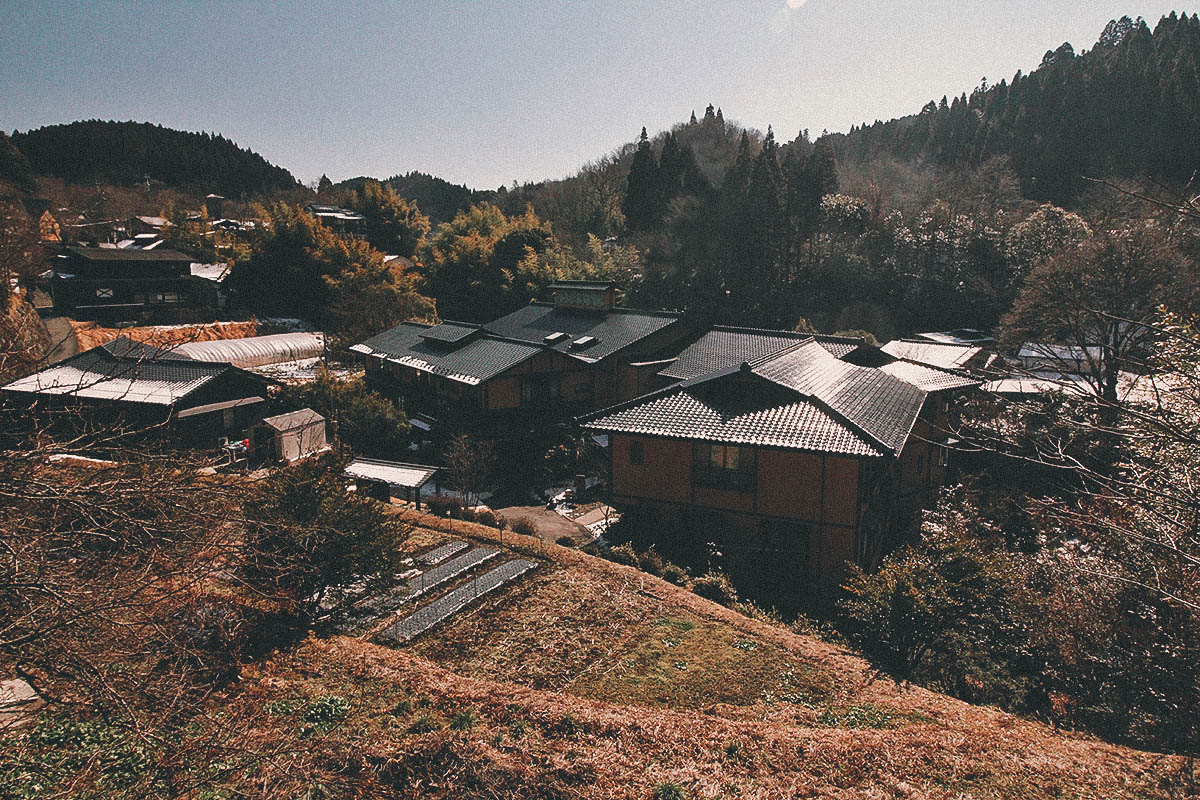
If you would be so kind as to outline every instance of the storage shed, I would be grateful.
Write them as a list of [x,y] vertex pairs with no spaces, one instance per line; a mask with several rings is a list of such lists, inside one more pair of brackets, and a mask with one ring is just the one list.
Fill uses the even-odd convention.
[[420,498],[422,487],[436,475],[440,468],[433,466],[357,457],[343,469],[346,476],[355,479],[364,493],[385,501],[389,500],[394,496],[402,496],[407,502],[415,502],[417,508],[420,509]]
[[327,449],[325,418],[311,409],[306,408],[300,410],[263,419],[252,431],[252,447],[257,455],[279,461],[292,462]]

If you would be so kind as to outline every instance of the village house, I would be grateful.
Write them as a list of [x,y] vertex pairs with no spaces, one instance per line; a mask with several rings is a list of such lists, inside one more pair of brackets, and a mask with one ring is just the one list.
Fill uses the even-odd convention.
[[342,235],[357,236],[362,235],[365,230],[366,222],[366,217],[353,211],[336,206],[316,204],[310,204],[303,208],[325,226]]
[[883,345],[882,351],[896,358],[923,364],[935,368],[977,374],[981,371],[992,367],[996,360],[996,354],[979,345],[958,341],[936,340],[924,338],[933,334],[925,334],[920,337],[893,340]]
[[203,278],[193,278],[191,267],[193,259],[185,254],[159,247],[153,249],[98,247],[68,247],[50,260],[52,274],[50,285],[55,307],[59,314],[77,319],[115,321],[131,319],[148,312],[203,307],[215,302],[215,293]]
[[[872,347],[857,358],[886,362],[879,366],[864,366],[847,361],[858,348],[809,336],[796,339],[784,332],[755,332],[715,329],[682,353],[666,371],[683,381],[578,419],[583,429],[608,438],[610,495],[618,510],[638,509],[712,541],[723,554],[725,566],[741,585],[756,586],[777,597],[818,597],[828,594],[845,575],[847,562],[873,567],[886,551],[893,524],[904,510],[926,502],[944,479],[950,395],[979,385],[963,375],[889,357]],[[723,353],[721,343],[735,348]]]
[[393,397],[403,397],[407,408],[455,425],[499,432],[512,429],[513,422],[535,420],[543,424],[634,397],[647,389],[641,381],[663,363],[650,360],[677,345],[687,331],[679,314],[618,308],[615,304],[617,285],[608,282],[560,281],[552,286],[553,302],[536,302],[485,325],[446,321],[436,325],[407,322],[350,348],[365,358],[367,379],[371,386]]
[[134,430],[159,425],[173,439],[183,443],[214,447],[222,437],[239,435],[261,418],[272,381],[228,363],[198,361],[173,351],[149,346],[121,337],[0,387],[0,396],[7,404],[33,409],[71,409],[90,426],[122,425]]

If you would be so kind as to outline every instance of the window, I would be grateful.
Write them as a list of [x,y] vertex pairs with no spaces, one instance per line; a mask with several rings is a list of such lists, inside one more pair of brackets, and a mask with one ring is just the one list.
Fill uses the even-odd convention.
[[631,465],[638,466],[644,465],[644,443],[640,441],[630,441],[629,456],[629,461]]
[[696,443],[693,449],[693,480],[696,485],[738,491],[749,491],[753,489],[756,475],[756,453],[752,448],[718,444]]
[[521,382],[521,405],[528,406],[542,406],[550,404],[558,400],[560,395],[560,389],[559,382],[554,377],[539,377],[525,380]]
[[114,295],[114,291],[113,288],[96,288],[95,293],[97,299],[113,299]]

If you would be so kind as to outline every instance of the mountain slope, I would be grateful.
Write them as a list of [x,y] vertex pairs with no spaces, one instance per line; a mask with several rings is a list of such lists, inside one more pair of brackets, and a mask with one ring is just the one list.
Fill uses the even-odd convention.
[[12,142],[28,160],[34,173],[62,178],[71,183],[101,182],[122,185],[138,184],[148,178],[178,188],[217,193],[231,197],[265,194],[296,187],[296,180],[287,170],[271,164],[258,154],[240,147],[219,134],[186,132],[148,123],[90,120],[49,126],[13,135]]
[[1087,184],[1082,177],[1143,175],[1180,183],[1189,180],[1200,166],[1200,153],[1194,145],[1200,138],[1200,17],[1172,14],[1162,18],[1152,32],[1144,20],[1124,18],[1110,22],[1093,49],[1077,54],[1069,43],[1047,52],[1038,70],[989,87],[985,83],[968,96],[928,103],[921,114],[853,129],[848,135],[830,136],[840,160],[865,162],[884,157],[970,168],[998,156],[1010,158],[1026,197],[1060,203],[1072,202]]

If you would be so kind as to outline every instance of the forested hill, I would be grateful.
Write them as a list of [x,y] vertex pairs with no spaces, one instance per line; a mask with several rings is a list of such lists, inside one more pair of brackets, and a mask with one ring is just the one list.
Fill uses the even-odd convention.
[[927,104],[917,115],[855,128],[847,135],[830,136],[840,161],[867,162],[888,156],[913,161],[925,161],[953,167],[974,166],[996,156],[1009,156],[1027,197],[1063,204],[1073,202],[1085,184],[1082,176],[1148,176],[1174,182],[1188,181],[1200,164],[1200,17],[1171,13],[1152,30],[1143,20],[1124,18],[1109,23],[1094,48],[1077,54],[1069,43],[1047,52],[1038,70],[988,87],[986,82],[970,94]]
[[[472,203],[494,200],[497,192],[485,190],[473,190],[464,185],[454,184],[441,178],[425,173],[413,171],[405,174],[398,174],[383,181],[391,186],[403,197],[416,202],[421,210],[436,224],[449,221],[459,212],[469,208]],[[372,179],[360,176],[337,183],[336,189],[361,189],[363,182]]]
[[258,154],[240,147],[219,134],[184,132],[149,123],[90,120],[50,126],[12,135],[12,143],[24,154],[35,174],[59,177],[71,183],[100,182],[131,186],[148,178],[176,188],[218,193],[230,197],[266,194],[295,187],[298,183],[288,170],[271,164]]

